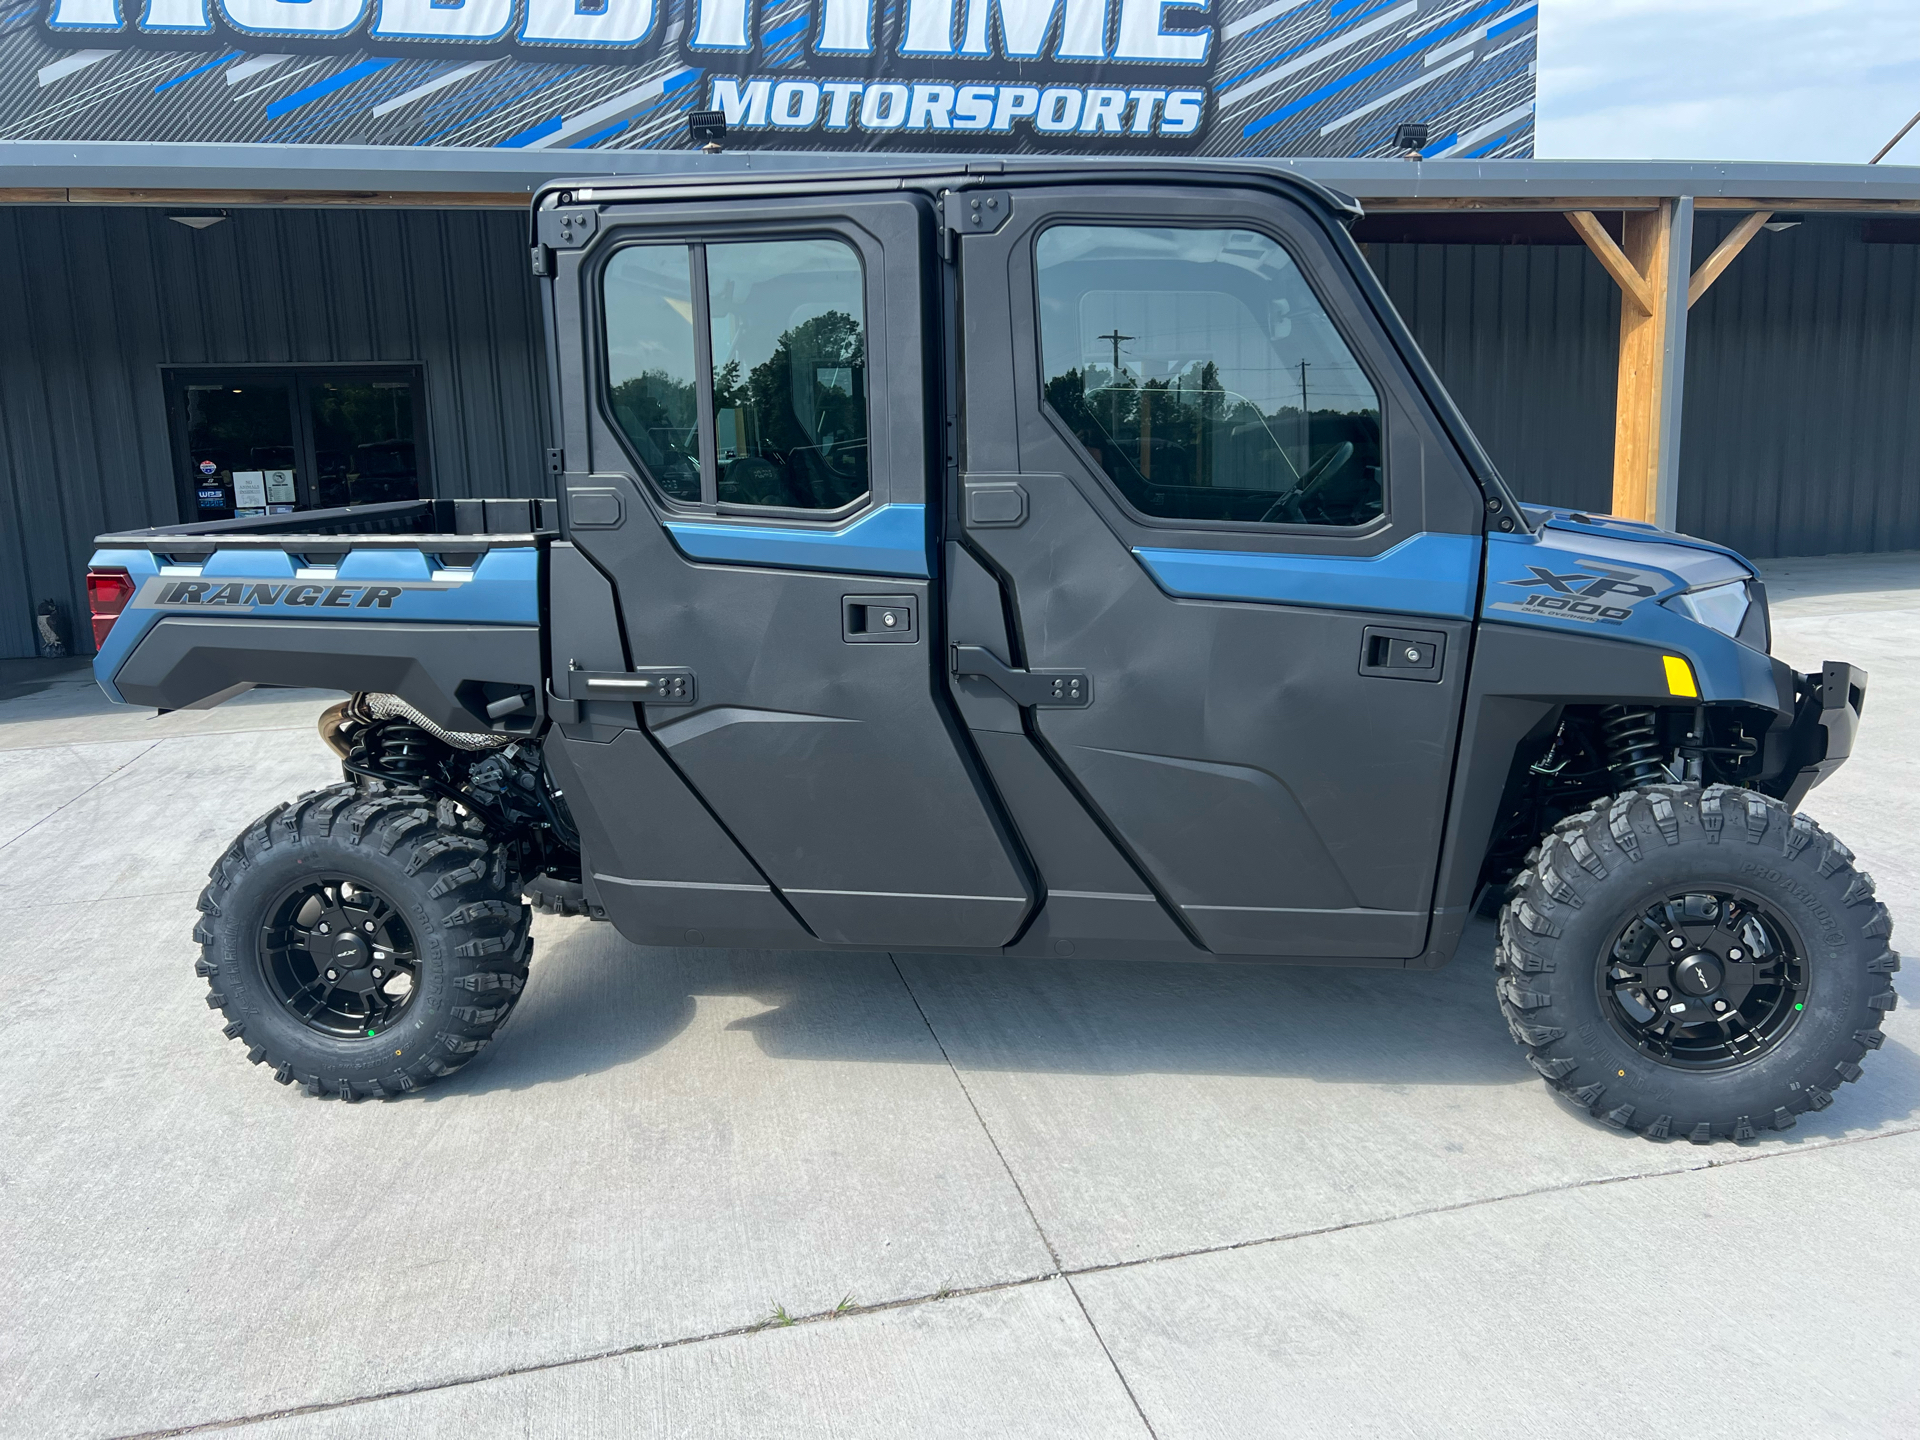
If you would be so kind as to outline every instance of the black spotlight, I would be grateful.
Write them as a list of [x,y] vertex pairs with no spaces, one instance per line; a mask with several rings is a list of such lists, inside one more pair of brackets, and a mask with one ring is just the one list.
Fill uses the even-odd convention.
[[1393,145],[1396,150],[1418,152],[1424,150],[1430,140],[1430,126],[1424,122],[1400,122],[1394,131]]
[[717,149],[726,134],[726,120],[724,110],[697,110],[688,113],[687,122],[689,139],[693,144]]

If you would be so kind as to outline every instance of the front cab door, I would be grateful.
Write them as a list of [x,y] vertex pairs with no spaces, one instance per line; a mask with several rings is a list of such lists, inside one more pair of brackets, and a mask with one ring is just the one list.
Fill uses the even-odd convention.
[[1306,207],[1277,196],[1215,188],[1085,189],[998,191],[1012,218],[997,233],[960,240],[963,472],[951,522],[969,553],[999,581],[1012,624],[967,634],[956,606],[953,683],[972,724],[995,682],[979,649],[1015,670],[1084,677],[1085,696],[1031,693],[1021,723],[1193,942],[1216,954],[1405,959],[1423,951],[1448,796],[1479,571],[1481,498],[1345,269],[1357,260]]

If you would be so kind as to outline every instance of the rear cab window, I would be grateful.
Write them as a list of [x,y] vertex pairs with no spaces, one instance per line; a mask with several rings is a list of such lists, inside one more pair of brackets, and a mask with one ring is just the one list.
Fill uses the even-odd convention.
[[827,513],[854,508],[870,494],[866,318],[861,257],[842,239],[795,238],[686,245],[635,244],[615,252],[604,272],[606,399],[609,415],[642,472],[664,499],[681,505]]

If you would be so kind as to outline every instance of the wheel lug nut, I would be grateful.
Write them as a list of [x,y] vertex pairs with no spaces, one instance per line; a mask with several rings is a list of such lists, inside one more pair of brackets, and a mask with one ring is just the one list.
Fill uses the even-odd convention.
[[318,928],[319,932],[323,934],[330,933],[330,927],[328,923],[323,921],[319,924]]
[[1669,1000],[1671,992],[1665,988],[1660,988],[1655,991],[1655,999],[1663,1001]]
[[1728,958],[1732,960],[1739,960],[1744,957],[1742,950],[1738,947],[1731,947],[1728,952]]
[[1713,1009],[1717,1012],[1723,1012],[1728,1008],[1726,1000],[1715,1000],[1713,1003]]
[[1675,936],[1670,938],[1669,942],[1670,948],[1677,950],[1685,947],[1686,943],[1685,939],[1679,936]]
[[372,977],[377,980],[382,978],[383,973],[381,969],[377,967],[372,969]]
[[338,980],[338,971],[329,968],[326,972],[326,978],[330,981]]
[[364,923],[363,928],[370,933],[374,931],[375,926],[373,921],[369,920]]

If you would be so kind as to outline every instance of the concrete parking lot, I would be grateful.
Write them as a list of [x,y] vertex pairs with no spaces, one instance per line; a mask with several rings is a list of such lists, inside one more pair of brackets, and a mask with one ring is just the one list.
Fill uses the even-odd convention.
[[[277,1085],[222,1036],[192,969],[193,902],[209,863],[247,819],[338,774],[312,723],[326,696],[275,692],[164,719],[107,706],[82,669],[8,661],[0,709],[0,1434],[127,1437],[236,1427],[258,1436],[1154,1436],[1909,1436],[1919,1433],[1920,1025],[1901,1008],[1861,1082],[1781,1136],[1705,1149],[1620,1136],[1553,1100],[1509,1039],[1493,1004],[1484,925],[1449,969],[1431,974],[842,954],[637,950],[601,924],[541,918],[530,988],[504,1040],[452,1081],[397,1103],[326,1104]],[[1805,807],[1854,848],[1895,913],[1895,946],[1920,933],[1920,555],[1772,564],[1777,652],[1805,668],[1847,657],[1872,672],[1866,723],[1854,760]]]

